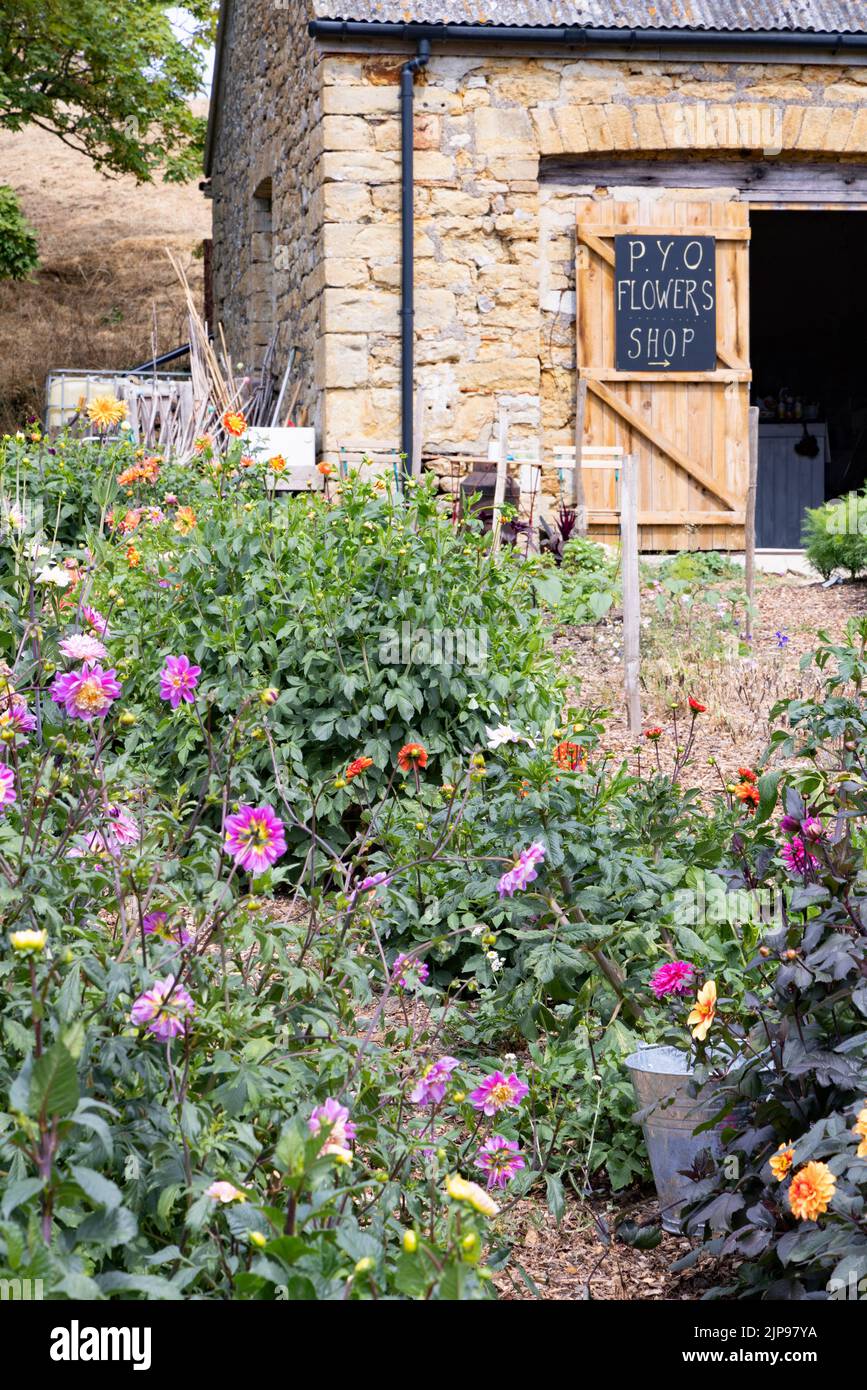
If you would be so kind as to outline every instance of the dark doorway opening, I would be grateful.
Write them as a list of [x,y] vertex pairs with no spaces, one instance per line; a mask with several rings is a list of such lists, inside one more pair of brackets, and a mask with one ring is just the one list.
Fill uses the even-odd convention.
[[867,275],[862,264],[867,234],[867,215],[861,212],[756,212],[751,213],[750,284],[750,329],[753,403],[760,407],[759,462],[756,521],[757,545],[764,548],[798,548],[804,509],[864,486],[867,475]]

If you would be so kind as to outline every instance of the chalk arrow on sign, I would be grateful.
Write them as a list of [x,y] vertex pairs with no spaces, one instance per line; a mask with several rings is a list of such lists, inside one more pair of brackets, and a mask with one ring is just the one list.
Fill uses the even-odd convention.
[[667,367],[671,364],[669,360],[664,361],[652,362],[647,363],[649,367]]

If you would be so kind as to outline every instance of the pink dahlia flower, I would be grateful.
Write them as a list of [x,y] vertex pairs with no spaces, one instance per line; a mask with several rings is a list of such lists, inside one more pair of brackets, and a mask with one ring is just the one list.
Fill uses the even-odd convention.
[[141,838],[139,826],[132,814],[125,808],[116,804],[111,804],[106,815],[98,828],[86,836],[83,843],[69,850],[69,858],[82,858],[87,852],[98,855],[109,855],[116,859],[124,847],[139,842]]
[[156,935],[169,942],[183,946],[190,944],[194,939],[193,934],[180,924],[170,928],[167,913],[162,910],[147,914],[142,920],[142,928],[144,935]]
[[237,813],[227,817],[225,824],[226,837],[224,847],[233,858],[235,863],[255,875],[261,874],[274,864],[286,849],[283,824],[270,806],[255,808],[243,804]]
[[429,969],[426,963],[418,960],[406,954],[400,953],[394,961],[392,969],[392,980],[401,988],[405,989],[426,983],[429,977]]
[[529,1091],[529,1086],[512,1073],[508,1078],[499,1070],[484,1079],[476,1089],[470,1093],[469,1099],[474,1108],[481,1111],[487,1116],[492,1116],[505,1108],[517,1108]]
[[651,987],[658,1000],[668,995],[681,995],[691,989],[694,975],[694,968],[690,963],[683,961],[666,962],[656,970],[651,980]]
[[109,634],[107,619],[95,608],[88,606],[81,607],[81,618],[92,630],[96,632],[102,637],[107,638]]
[[345,1154],[356,1137],[356,1128],[349,1118],[350,1112],[334,1098],[328,1097],[323,1104],[315,1107],[308,1121],[308,1128],[311,1134],[319,1135],[324,1125],[329,1127],[329,1132],[320,1151],[321,1154],[334,1153]]
[[163,980],[157,982],[139,996],[133,1003],[130,1016],[132,1022],[138,1026],[144,1026],[161,1041],[168,1041],[184,1032],[195,1007],[192,998],[182,986],[175,987],[175,976],[169,975]]
[[186,655],[175,657],[169,656],[160,676],[160,697],[171,704],[173,709],[177,709],[182,700],[193,704],[195,691],[201,671],[199,666],[191,665]]
[[90,634],[73,634],[61,640],[59,644],[59,648],[62,654],[69,659],[76,661],[93,662],[104,660],[108,658],[108,653],[106,648],[100,640]]
[[354,893],[353,898],[357,893],[366,892],[371,892],[390,881],[390,876],[384,870],[371,876],[365,877],[360,883]]
[[36,719],[34,714],[30,711],[23,698],[17,695],[9,696],[5,703],[0,705],[0,734],[11,730],[15,735],[31,733],[36,727]]
[[205,1194],[221,1204],[227,1205],[235,1201],[246,1201],[246,1194],[227,1181],[215,1181],[206,1189]]
[[498,883],[498,892],[500,897],[511,896],[518,890],[522,890],[533,880],[537,878],[536,866],[544,860],[546,851],[543,844],[536,842],[521,852],[518,859],[512,868],[502,875]]
[[427,1066],[409,1094],[409,1100],[418,1105],[434,1105],[442,1102],[451,1073],[458,1067],[459,1063],[455,1057],[444,1056]]
[[488,1174],[487,1185],[489,1189],[496,1187],[504,1188],[518,1172],[527,1166],[520,1153],[518,1142],[496,1134],[489,1137],[481,1147],[477,1155],[475,1166]]
[[63,705],[68,716],[88,722],[105,716],[114,700],[120,696],[121,690],[113,669],[104,672],[99,665],[84,664],[80,671],[57,675],[50,689],[50,694],[55,703]]
[[821,819],[815,816],[811,816],[804,819],[801,825],[801,831],[804,839],[809,841],[818,842],[824,838],[824,827]]
[[0,808],[15,802],[17,798],[17,793],[15,785],[15,775],[12,769],[5,766],[0,765]]
[[816,869],[819,865],[819,860],[807,846],[801,836],[796,835],[783,846],[780,853],[784,863],[791,872],[804,874],[808,869]]

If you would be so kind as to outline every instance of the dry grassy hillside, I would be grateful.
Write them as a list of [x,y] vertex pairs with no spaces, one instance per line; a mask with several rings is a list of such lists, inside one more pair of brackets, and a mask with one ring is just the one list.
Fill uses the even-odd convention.
[[138,186],[133,178],[106,178],[83,156],[67,148],[57,137],[32,127],[18,135],[0,131],[0,181],[12,186],[38,235],[42,265],[30,283],[0,282],[0,433],[16,427],[28,413],[42,414],[45,376],[58,367],[127,368],[150,356],[154,339],[160,352],[186,341],[186,329],[181,292],[162,248],[169,245],[184,265],[200,304],[202,291],[201,243],[210,233],[210,206],[194,182],[181,186],[159,183]]

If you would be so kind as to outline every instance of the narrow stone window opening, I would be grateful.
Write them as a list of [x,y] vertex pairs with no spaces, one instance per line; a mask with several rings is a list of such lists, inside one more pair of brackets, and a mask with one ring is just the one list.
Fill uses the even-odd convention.
[[250,338],[249,347],[250,365],[255,368],[261,367],[275,324],[275,292],[272,181],[270,176],[260,182],[253,193],[251,227],[251,261],[252,293],[250,297]]

